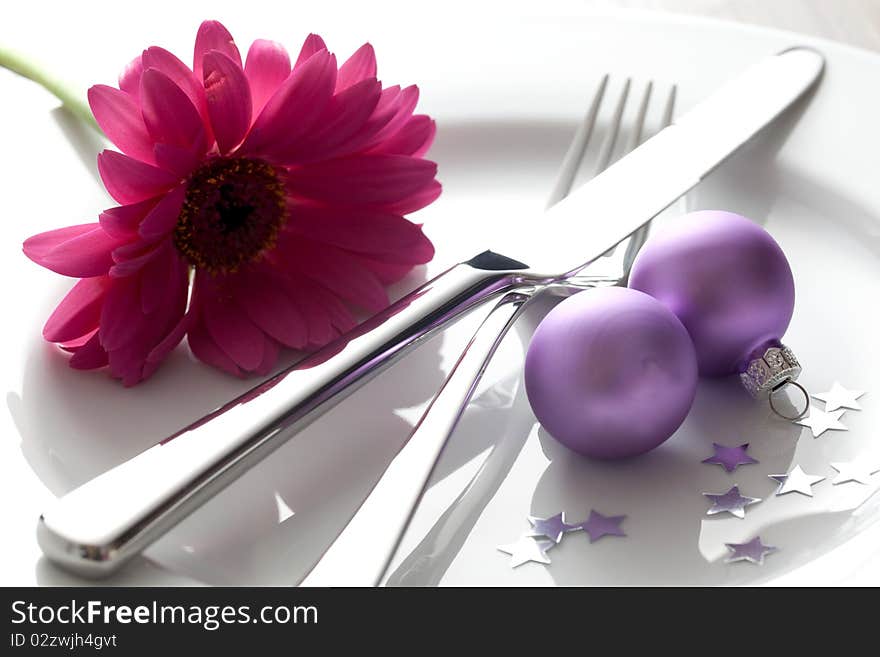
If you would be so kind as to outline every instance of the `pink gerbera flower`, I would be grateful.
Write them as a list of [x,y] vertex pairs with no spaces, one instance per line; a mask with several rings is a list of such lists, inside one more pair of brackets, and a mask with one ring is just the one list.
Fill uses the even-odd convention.
[[267,373],[276,362],[281,346],[301,349],[319,347],[355,325],[352,308],[375,312],[388,305],[385,285],[401,278],[413,266],[432,259],[433,245],[404,215],[430,204],[441,192],[434,163],[421,158],[433,140],[435,125],[427,115],[414,115],[418,88],[381,87],[372,46],[365,44],[339,67],[319,35],[308,36],[293,67],[284,48],[273,41],[255,40],[244,63],[230,34],[219,22],[205,21],[196,36],[193,70],[163,48],[149,47],[123,71],[117,88],[101,85],[90,88],[89,101],[97,122],[122,153],[106,149],[97,160],[106,191],[121,205],[102,212],[99,223],[72,226],[34,236],[24,243],[24,253],[37,263],[63,275],[81,278],[48,319],[42,335],[73,353],[69,365],[82,370],[109,366],[111,374],[130,386],[151,375],[185,334],[195,357],[232,374]]

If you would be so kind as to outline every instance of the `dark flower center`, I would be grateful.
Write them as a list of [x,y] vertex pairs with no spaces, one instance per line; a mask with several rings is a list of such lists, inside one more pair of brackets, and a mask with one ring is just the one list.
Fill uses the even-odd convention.
[[285,190],[277,169],[265,162],[251,159],[218,157],[210,160],[194,172],[189,180],[183,205],[175,228],[174,241],[177,248],[192,264],[211,273],[234,272],[243,264],[257,258],[266,250],[274,246],[278,233],[286,218]]

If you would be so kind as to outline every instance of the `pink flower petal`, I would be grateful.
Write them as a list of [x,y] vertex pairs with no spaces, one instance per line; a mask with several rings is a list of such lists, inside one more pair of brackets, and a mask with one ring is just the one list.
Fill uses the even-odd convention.
[[423,190],[433,182],[436,171],[436,164],[426,160],[399,155],[370,154],[347,157],[315,163],[289,170],[288,184],[295,194],[326,202],[347,205],[371,204],[380,206],[400,202]]
[[209,133],[210,123],[206,103],[203,83],[201,78],[197,78],[191,69],[171,52],[157,46],[153,46],[144,51],[142,58],[144,68],[153,68],[165,74],[185,93],[199,113],[202,118],[207,134],[206,143],[213,142],[213,135]]
[[372,149],[371,152],[408,155],[415,157],[421,157],[426,153],[433,141],[436,130],[435,122],[428,115],[414,115],[392,136]]
[[38,234],[31,237],[26,240],[23,245],[23,250],[26,256],[35,261],[45,257],[62,244],[75,238],[86,234],[92,231],[96,228],[97,224],[93,223],[69,226]]
[[185,178],[201,163],[203,156],[207,149],[207,134],[204,132],[191,147],[183,147],[160,143],[155,145],[154,150],[156,162],[158,166],[179,178]]
[[99,221],[102,227],[111,236],[123,239],[130,239],[136,236],[140,222],[155,206],[160,198],[152,198],[135,204],[119,206],[107,209],[99,215]]
[[204,129],[201,116],[185,92],[166,75],[156,69],[149,68],[144,71],[141,81],[141,104],[144,121],[150,134],[156,141],[186,148],[190,148],[200,140],[204,141]]
[[350,251],[370,255],[384,261],[404,265],[421,264],[430,261],[434,253],[433,245],[423,233],[421,227],[398,215],[363,208],[305,207],[292,208],[294,220],[289,223],[288,230],[296,234]]
[[237,146],[241,142],[250,126],[252,105],[249,85],[241,66],[219,51],[210,51],[204,55],[204,82],[207,106],[214,134],[221,154],[225,154]]
[[402,264],[384,260],[375,259],[363,254],[353,254],[358,263],[373,273],[383,285],[390,285],[400,280],[412,270],[413,264]]
[[[147,364],[144,355],[144,347],[139,345],[129,347],[119,350],[108,352],[110,373],[116,378],[121,380],[124,387],[131,387],[146,379]],[[151,365],[148,369],[151,373],[155,371],[155,366]]]
[[148,242],[144,240],[138,240],[121,245],[112,252],[113,261],[116,263],[123,263],[140,257],[144,254],[150,252],[154,252],[156,248],[156,244],[152,242]]
[[144,218],[138,229],[139,234],[146,240],[155,240],[170,234],[175,227],[185,198],[186,190],[185,185],[179,185],[164,196]]
[[319,145],[322,141],[326,151],[321,159],[328,159],[340,155],[340,146],[348,142],[361,131],[373,115],[381,97],[381,84],[374,78],[369,78],[360,81],[335,94],[331,102],[331,107],[327,114],[327,124],[319,133],[315,140]]
[[136,203],[161,194],[170,188],[179,181],[174,175],[156,167],[111,150],[104,150],[98,157],[98,167],[99,173],[109,194],[118,202],[123,205]]
[[290,149],[290,144],[302,138],[320,118],[332,95],[335,83],[336,67],[335,58],[324,50],[317,53],[290,75],[268,102],[256,120],[239,152],[246,154],[264,156],[271,160],[274,153],[282,153]]
[[36,263],[62,275],[83,278],[105,275],[113,264],[111,253],[120,243],[119,239],[111,236],[98,223],[94,223],[55,230],[34,236],[25,241],[23,248],[25,254]]
[[417,192],[399,201],[386,206],[387,210],[396,214],[404,215],[412,213],[428,205],[438,198],[442,191],[442,187],[440,183],[433,179],[428,185]]
[[262,331],[254,325],[241,309],[232,300],[218,298],[218,294],[206,295],[204,303],[205,324],[212,339],[239,367],[246,371],[252,371],[258,367],[263,358],[264,343]]
[[95,328],[76,339],[65,341],[58,343],[58,346],[62,349],[71,353],[73,353],[78,349],[83,346],[97,333],[98,330],[97,325]]
[[236,300],[254,324],[266,333],[288,347],[303,348],[308,342],[308,332],[307,325],[300,310],[284,289],[283,284],[276,275],[269,272],[255,272],[241,273],[236,277]]
[[123,70],[118,77],[119,89],[129,94],[137,101],[139,97],[140,89],[140,80],[144,67],[140,54],[132,60]]
[[159,254],[144,265],[140,288],[141,310],[145,315],[149,315],[157,311],[170,290],[188,286],[188,268],[169,241],[159,248]]
[[413,87],[402,90],[396,85],[382,90],[378,101],[371,115],[356,132],[334,151],[334,153],[352,153],[365,150],[378,144],[389,135],[397,132],[411,113],[417,99],[417,93]]
[[108,351],[117,350],[129,344],[138,336],[144,317],[141,309],[139,295],[139,278],[132,276],[115,279],[108,291],[101,311],[99,336],[101,336],[101,344]]
[[146,129],[137,100],[123,91],[104,85],[95,85],[88,90],[88,100],[95,119],[108,138],[123,152],[131,156],[149,163],[153,163],[153,141]]
[[49,342],[62,342],[71,341],[94,330],[99,324],[102,303],[109,285],[109,277],[94,277],[80,280],[63,299],[49,317],[43,329],[43,337]]
[[85,344],[77,349],[69,361],[69,366],[75,369],[86,370],[94,369],[106,366],[109,361],[107,352],[101,346],[99,337],[96,332]]
[[[298,274],[286,276],[282,282],[289,297],[294,300],[306,323],[308,331],[308,345],[321,345],[325,344],[337,336],[339,332],[334,329],[327,306],[322,303],[322,298],[315,290],[323,289],[321,285]],[[327,292],[328,296],[339,303],[337,298],[331,293]]]
[[108,293],[102,310],[99,334],[102,346],[108,352],[110,372],[127,386],[136,384],[155,371],[155,363],[148,364],[147,359],[156,346],[164,342],[170,333],[174,332],[185,312],[188,286],[186,276],[178,277],[169,280],[153,312],[144,312],[140,293],[146,271],[139,275],[115,280]]
[[261,362],[254,371],[255,374],[262,376],[268,375],[273,369],[277,363],[278,358],[280,351],[280,345],[275,340],[268,336],[264,336],[263,353],[263,358]]
[[[191,321],[191,315],[188,313],[183,315],[173,329],[167,334],[165,338],[154,347],[147,356],[147,362],[156,366],[162,362],[181,341],[189,328]],[[145,377],[147,371],[145,365]]]
[[304,64],[316,53],[322,50],[329,50],[324,41],[318,34],[311,33],[306,38],[300,51],[294,67],[295,70]]
[[243,377],[243,373],[233,360],[221,350],[209,335],[203,323],[195,322],[187,329],[187,337],[189,346],[194,356],[206,364],[238,377]]
[[291,73],[291,65],[290,58],[285,48],[280,44],[273,41],[258,39],[251,46],[247,55],[244,71],[250,85],[254,117],[258,116],[268,100],[272,96]]
[[108,351],[108,362],[111,375],[121,380],[124,386],[129,387],[138,384],[157,370],[159,365],[158,361],[148,361],[148,356],[152,350],[152,345],[158,341],[164,340],[163,336],[166,331],[173,331],[174,327],[166,328],[165,324],[169,319],[163,315],[160,325],[157,319],[150,317],[143,317],[138,320],[141,331],[138,337],[130,343],[120,348]]
[[200,81],[204,79],[203,68],[204,55],[213,50],[221,52],[227,56],[241,68],[241,58],[240,53],[230,33],[219,21],[207,20],[200,25],[195,42],[193,62],[193,69],[196,79]]
[[210,335],[205,324],[203,299],[206,287],[209,295],[216,292],[203,275],[197,273],[193,286],[189,310],[186,315],[186,328],[188,344],[193,355],[198,359],[207,364],[238,377],[242,377],[244,374],[231,358],[225,354],[213,340]]
[[347,60],[340,66],[336,86],[337,91],[345,89],[356,83],[369,78],[375,78],[377,74],[377,68],[374,50],[371,44],[367,43],[362,46]]
[[[328,317],[331,325],[335,330],[332,337],[336,337],[338,334],[347,332],[353,329],[357,324],[356,320],[349,309],[342,303],[338,297],[321,285],[310,284],[305,292],[306,296],[314,300],[314,303],[319,304],[322,310]],[[320,344],[311,339],[312,344]],[[310,333],[310,338],[314,337]]]
[[329,245],[309,241],[303,238],[289,239],[280,239],[278,248],[284,252],[301,274],[323,285],[340,297],[368,311],[377,312],[388,305],[387,293],[375,275],[363,267],[353,258],[345,252]]
[[130,276],[138,272],[155,258],[160,255],[161,247],[151,243],[140,241],[116,249],[113,253],[113,257],[115,264],[109,270],[110,276],[115,279]]
[[124,348],[108,351],[108,363],[110,372],[113,377],[120,380],[125,387],[130,387],[140,382],[143,378],[142,374],[143,370],[143,359],[139,349],[135,346],[128,346]]
[[401,90],[399,93],[389,104],[388,110],[393,112],[393,116],[372,138],[369,143],[374,145],[392,137],[409,121],[417,104],[419,96],[418,86],[412,85]]
[[381,84],[374,79],[367,79],[357,83],[334,95],[330,101],[320,123],[314,129],[297,140],[288,144],[284,150],[278,149],[276,156],[280,162],[288,166],[350,154],[349,144],[358,134],[372,115],[380,97]]
[[[143,362],[141,369],[141,377],[129,385],[133,385],[149,378],[158,370],[161,363],[156,361],[150,361],[149,359]],[[127,385],[124,382],[123,385]]]
[[185,93],[195,107],[199,107],[204,101],[202,82],[184,62],[168,50],[157,46],[153,46],[143,51],[142,60],[144,69],[152,68],[164,74]]

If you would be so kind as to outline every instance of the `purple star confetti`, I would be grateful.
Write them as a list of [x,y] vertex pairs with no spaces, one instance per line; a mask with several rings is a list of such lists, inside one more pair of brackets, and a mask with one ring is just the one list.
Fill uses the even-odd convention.
[[726,563],[742,561],[748,561],[754,564],[763,565],[765,556],[777,551],[779,549],[772,546],[764,545],[761,541],[760,537],[757,536],[746,543],[737,544],[735,543],[725,543],[726,547],[732,552],[726,559]]
[[745,507],[760,502],[761,498],[753,498],[740,495],[739,487],[735,485],[725,493],[719,494],[703,493],[704,496],[708,498],[713,502],[713,506],[707,511],[707,515],[713,515],[724,512],[729,513],[741,519],[745,518]]
[[734,471],[738,466],[757,463],[760,462],[746,453],[750,443],[743,444],[736,447],[730,447],[713,442],[714,455],[703,460],[702,463],[720,465],[729,473]]
[[582,527],[578,525],[570,525],[565,522],[565,512],[561,512],[549,518],[541,518],[533,516],[529,516],[529,521],[532,526],[529,536],[543,536],[558,544],[565,533],[578,530]]
[[625,515],[615,516],[606,516],[593,510],[591,510],[588,520],[578,526],[589,535],[591,543],[606,535],[617,536],[626,536],[625,532],[620,528],[620,524],[626,517]]

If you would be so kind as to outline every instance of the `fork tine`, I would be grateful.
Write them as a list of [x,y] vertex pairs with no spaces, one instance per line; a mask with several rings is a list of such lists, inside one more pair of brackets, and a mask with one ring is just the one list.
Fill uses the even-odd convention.
[[664,111],[661,129],[669,126],[672,122],[677,92],[677,86],[672,84]]
[[[631,236],[627,244],[623,259],[624,282],[628,282],[628,278],[630,270],[638,253],[647,240],[650,227],[650,223],[647,223],[634,232]],[[673,115],[677,90],[677,85],[672,85],[668,96],[666,102],[659,130],[662,130],[671,124]],[[641,135],[632,143],[632,148],[638,146],[639,140]],[[641,116],[640,128],[640,131],[645,116]],[[651,84],[649,83],[649,94]]]
[[604,74],[594,95],[593,100],[583,120],[579,126],[565,155],[558,175],[556,184],[548,199],[547,208],[551,207],[564,198],[571,192],[576,176],[592,134],[595,123],[608,81],[608,74]]
[[606,169],[610,163],[622,120],[623,113],[626,103],[631,83],[630,78],[627,78],[622,89],[612,120],[609,131],[602,145],[594,174],[597,175]]
[[627,153],[635,149],[640,144],[645,122],[647,111],[649,105],[653,87],[653,82],[649,81],[646,86],[644,91],[642,97],[633,131],[628,142],[626,150]]

